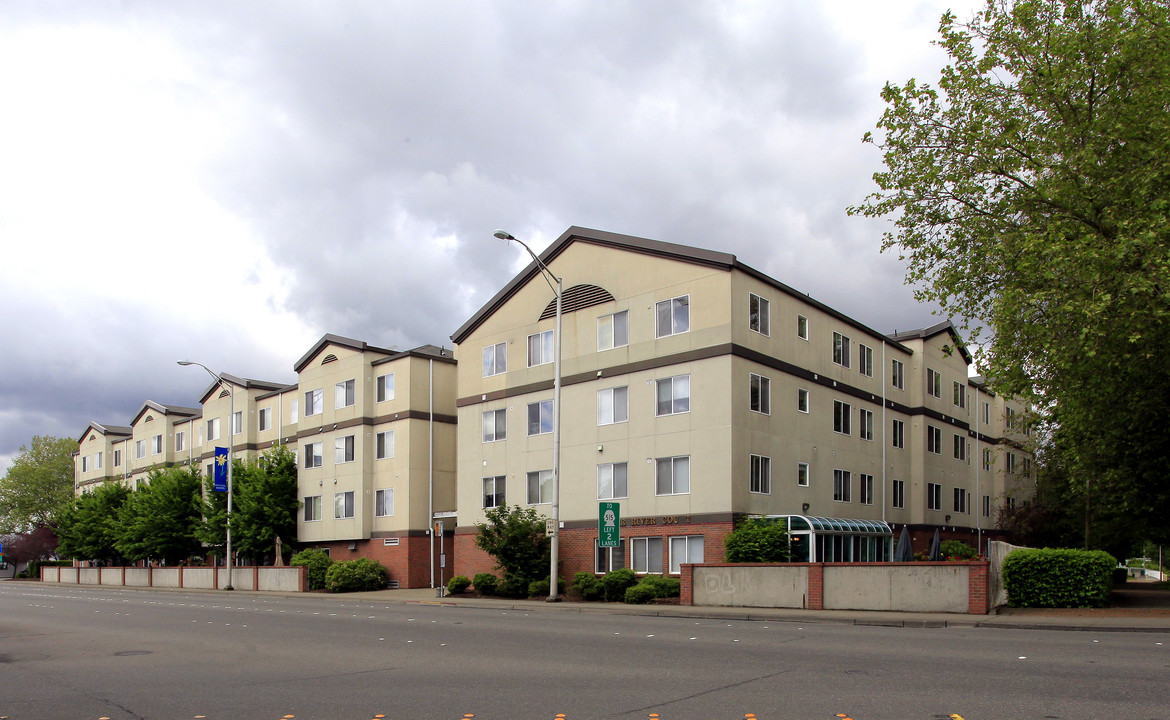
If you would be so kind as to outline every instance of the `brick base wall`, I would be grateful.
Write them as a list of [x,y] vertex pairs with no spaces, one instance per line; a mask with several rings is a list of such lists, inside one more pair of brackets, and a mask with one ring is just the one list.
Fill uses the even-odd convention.
[[[377,561],[389,569],[391,581],[398,581],[400,589],[432,587],[431,572],[430,537],[424,535],[397,538],[400,543],[396,546],[386,546],[384,538],[374,538],[367,540],[311,543],[312,548],[328,548],[330,556],[334,561],[350,560],[364,557]],[[444,584],[451,578],[455,545],[453,533],[446,532],[440,549],[440,538],[436,536],[434,546],[434,585]],[[447,556],[447,569],[440,567],[440,550]],[[355,545],[355,549],[350,550],[351,543]]]

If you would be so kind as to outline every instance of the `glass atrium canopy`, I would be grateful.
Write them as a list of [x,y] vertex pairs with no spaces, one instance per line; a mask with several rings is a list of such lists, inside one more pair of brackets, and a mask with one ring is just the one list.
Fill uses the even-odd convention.
[[766,519],[786,522],[793,562],[887,562],[892,560],[894,538],[892,529],[886,522],[853,519],[798,515],[771,515]]

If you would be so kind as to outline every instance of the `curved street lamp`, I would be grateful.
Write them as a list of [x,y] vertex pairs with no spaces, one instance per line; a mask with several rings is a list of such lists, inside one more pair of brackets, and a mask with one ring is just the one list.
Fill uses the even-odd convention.
[[528,245],[504,230],[498,229],[492,234],[499,239],[517,243],[527,251],[542,272],[545,279],[556,295],[556,315],[554,357],[554,402],[553,427],[552,508],[551,507],[552,521],[550,573],[550,592],[547,602],[555,602],[559,601],[558,590],[559,515],[560,442],[561,376],[562,301],[563,295],[562,279],[553,274]]
[[227,502],[225,519],[226,539],[226,555],[227,583],[223,590],[233,590],[232,577],[233,564],[231,532],[232,492],[232,474],[234,430],[234,389],[232,385],[224,380],[223,376],[214,372],[201,363],[193,361],[176,361],[179,366],[197,366],[202,368],[210,374],[221,387],[229,392],[229,413],[227,427]]

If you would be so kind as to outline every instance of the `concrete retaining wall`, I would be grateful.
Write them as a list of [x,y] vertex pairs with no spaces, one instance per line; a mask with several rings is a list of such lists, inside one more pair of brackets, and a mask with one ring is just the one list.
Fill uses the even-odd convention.
[[891,610],[895,611],[987,614],[990,610],[988,591],[988,561],[970,562],[870,563],[717,564],[713,563],[684,565],[682,569],[682,605],[857,610]]
[[[41,582],[118,587],[156,587],[161,588],[220,589],[227,586],[227,569],[207,567],[169,567],[161,568],[117,567],[95,568],[60,567],[41,567]],[[307,567],[269,567],[249,566],[232,568],[232,587],[237,590],[262,590],[292,592],[306,592],[308,588]]]

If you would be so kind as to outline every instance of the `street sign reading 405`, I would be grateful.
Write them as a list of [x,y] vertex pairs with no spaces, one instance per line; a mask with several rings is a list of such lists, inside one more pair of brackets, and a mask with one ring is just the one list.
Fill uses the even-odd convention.
[[598,545],[602,548],[618,548],[620,541],[620,507],[618,502],[599,502],[598,535]]

